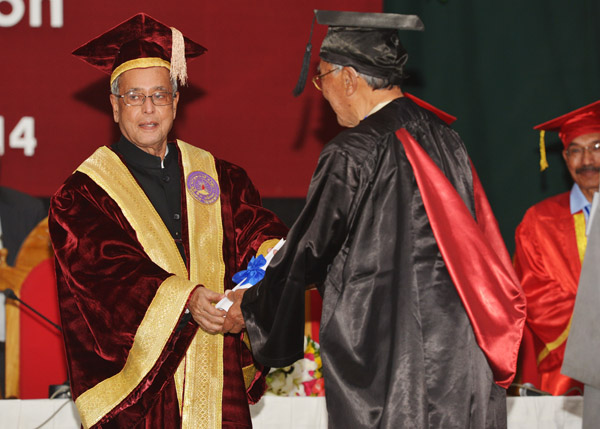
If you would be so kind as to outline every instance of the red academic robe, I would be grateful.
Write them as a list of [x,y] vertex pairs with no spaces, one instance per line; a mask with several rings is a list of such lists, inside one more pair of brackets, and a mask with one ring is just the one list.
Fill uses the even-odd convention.
[[527,323],[533,334],[541,385],[537,387],[554,395],[562,395],[575,386],[582,387],[581,383],[560,374],[569,329],[581,270],[581,262],[575,223],[578,215],[580,224],[583,220],[583,213],[572,215],[570,211],[570,193],[566,192],[547,199],[535,205],[528,210],[516,231],[515,267],[527,299]]
[[259,195],[243,170],[182,142],[178,142],[184,182],[190,172],[201,170],[218,182],[221,192],[215,204],[201,204],[182,186],[183,243],[190,262],[188,270],[162,221],[141,189],[116,154],[105,147],[100,149],[71,176],[52,198],[49,223],[56,259],[58,295],[72,391],[85,427],[219,427],[238,428],[251,426],[248,402],[256,402],[266,389],[261,365],[252,370],[253,358],[241,335],[212,336],[205,333],[192,320],[178,329],[190,295],[199,283],[218,291],[232,287],[231,275],[246,266],[248,260],[271,240],[283,237],[288,230],[272,213],[261,207]]

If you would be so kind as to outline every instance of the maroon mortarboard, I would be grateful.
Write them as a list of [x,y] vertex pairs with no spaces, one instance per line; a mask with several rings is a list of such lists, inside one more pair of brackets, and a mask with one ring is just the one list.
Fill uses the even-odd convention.
[[164,67],[170,70],[171,77],[177,79],[184,85],[187,80],[186,60],[202,55],[206,51],[204,47],[185,37],[177,29],[169,27],[144,13],[140,13],[127,20],[89,41],[74,51],[73,54],[105,73],[111,75],[110,84],[122,73],[135,68]]
[[553,131],[557,132],[565,148],[576,138],[579,136],[592,133],[600,132],[600,101],[595,102],[575,110],[556,118],[538,125],[533,128],[540,131],[540,152],[541,156],[540,167],[542,171],[548,166],[545,154],[545,131]]
[[456,121],[456,117],[445,112],[423,100],[411,94],[404,92],[404,97],[408,98],[421,107],[432,112],[437,116],[443,121],[449,125]]

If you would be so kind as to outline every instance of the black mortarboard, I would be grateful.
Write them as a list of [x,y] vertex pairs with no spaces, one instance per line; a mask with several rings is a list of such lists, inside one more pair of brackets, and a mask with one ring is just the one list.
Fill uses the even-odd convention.
[[[388,78],[393,85],[401,83],[403,76],[403,68],[408,56],[398,37],[397,30],[424,30],[424,25],[418,16],[387,13],[362,13],[356,12],[315,10],[312,26],[315,19],[320,24],[329,26],[328,32],[321,46],[320,57],[325,61],[355,68],[359,72],[373,77]],[[297,85],[293,92],[296,97],[303,91],[306,82],[312,47],[311,43],[312,31],[311,26],[311,36],[306,47],[302,69]]]

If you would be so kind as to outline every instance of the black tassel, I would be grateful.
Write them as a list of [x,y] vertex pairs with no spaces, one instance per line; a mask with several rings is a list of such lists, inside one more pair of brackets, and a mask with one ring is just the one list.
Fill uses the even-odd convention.
[[300,74],[297,84],[293,91],[293,95],[296,97],[300,95],[303,91],[305,87],[307,79],[310,63],[312,48],[312,44],[309,42],[306,47]]
[[305,87],[307,79],[310,63],[312,49],[312,45],[311,43],[315,20],[316,20],[316,14],[315,14],[312,21],[310,34],[308,43],[307,43],[303,59],[300,75],[296,86],[293,91],[293,95],[296,97],[300,95],[303,91]]

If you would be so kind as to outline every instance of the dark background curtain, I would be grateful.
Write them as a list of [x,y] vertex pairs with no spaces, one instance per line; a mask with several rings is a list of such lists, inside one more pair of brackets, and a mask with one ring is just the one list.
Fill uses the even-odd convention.
[[514,250],[514,231],[528,207],[547,197],[570,189],[571,181],[561,156],[562,145],[555,132],[547,134],[549,170],[539,173],[539,132],[532,130],[533,126],[600,99],[600,2],[593,0],[566,1],[562,0],[494,1],[458,0],[384,0],[384,11],[419,15],[425,24],[425,33],[401,32],[401,38],[409,53],[408,72],[411,76],[403,88],[458,117],[454,127],[462,136],[480,176],[510,252]]

